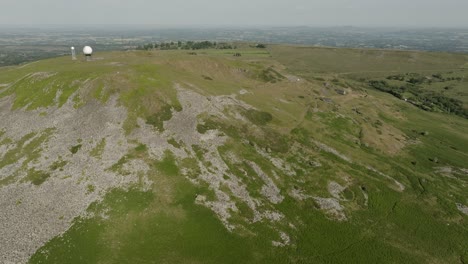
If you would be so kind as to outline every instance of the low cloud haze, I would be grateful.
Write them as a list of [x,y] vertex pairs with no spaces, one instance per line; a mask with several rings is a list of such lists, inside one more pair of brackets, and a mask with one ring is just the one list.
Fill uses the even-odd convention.
[[180,0],[162,1],[134,0],[130,1],[90,0],[74,1],[52,0],[0,0],[0,24],[7,25],[32,24],[143,24],[173,26],[201,25],[216,26],[247,26],[254,25],[277,26],[283,25],[334,26],[356,26],[379,27],[383,26],[442,27],[461,27],[468,26],[468,0],[392,0],[298,0],[280,1],[270,0],[239,0],[235,1],[211,0],[185,1]]

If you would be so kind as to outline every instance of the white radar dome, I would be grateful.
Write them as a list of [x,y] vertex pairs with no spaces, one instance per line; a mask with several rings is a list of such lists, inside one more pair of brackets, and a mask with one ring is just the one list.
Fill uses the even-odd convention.
[[75,50],[75,48],[73,47],[71,47],[71,50]]
[[91,55],[93,52],[92,48],[89,46],[85,46],[83,49],[83,53],[86,55]]

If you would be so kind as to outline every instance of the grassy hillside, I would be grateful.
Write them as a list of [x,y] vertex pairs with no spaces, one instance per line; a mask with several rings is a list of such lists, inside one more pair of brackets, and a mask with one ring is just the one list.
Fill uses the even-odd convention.
[[[462,109],[466,109],[466,56],[458,54],[272,46],[265,50],[246,47],[235,51],[243,56],[233,56],[232,51],[202,50],[193,55],[183,51],[146,51],[97,53],[92,61],[71,61],[66,57],[44,60],[18,67],[0,68],[0,188],[1,202],[0,254],[5,262],[54,263],[465,263],[468,259],[468,186],[467,160],[468,156],[468,120],[437,104],[416,104],[435,95],[460,100]],[[406,98],[414,97],[414,104],[399,98],[393,90],[403,86],[408,88],[401,92]],[[385,89],[377,89],[372,81],[386,81]]]
[[468,56],[464,54],[433,52],[410,51],[359,49],[335,48],[324,48],[301,46],[286,46],[272,45],[269,48],[275,57],[293,71],[298,71],[311,74],[312,73],[380,73],[387,74],[391,72],[399,72],[442,71],[459,69],[466,66]]

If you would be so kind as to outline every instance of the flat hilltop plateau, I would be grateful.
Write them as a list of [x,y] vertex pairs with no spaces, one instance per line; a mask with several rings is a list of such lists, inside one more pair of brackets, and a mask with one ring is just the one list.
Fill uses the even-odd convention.
[[0,69],[0,263],[468,263],[468,54],[409,51],[350,49],[273,45],[261,49],[241,43],[236,50],[207,49],[194,51],[172,50],[97,52],[91,61],[61,57]]

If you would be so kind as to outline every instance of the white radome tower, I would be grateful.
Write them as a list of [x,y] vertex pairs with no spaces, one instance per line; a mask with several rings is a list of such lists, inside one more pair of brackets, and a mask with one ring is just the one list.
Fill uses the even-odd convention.
[[89,46],[85,46],[83,49],[83,53],[85,56],[87,61],[90,61],[91,60],[92,52],[93,54],[93,49]]
[[71,47],[71,50],[72,60],[76,60],[76,52],[74,47]]

